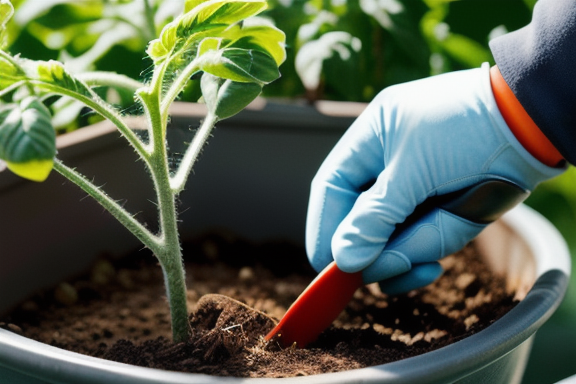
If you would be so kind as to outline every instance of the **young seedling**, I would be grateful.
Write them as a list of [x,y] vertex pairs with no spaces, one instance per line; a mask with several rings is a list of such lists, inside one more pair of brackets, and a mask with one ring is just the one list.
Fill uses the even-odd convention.
[[[261,20],[252,17],[267,8],[266,0],[186,0],[183,14],[164,27],[159,37],[149,43],[147,53],[153,61],[153,72],[150,80],[144,84],[113,73],[98,73],[70,74],[62,63],[55,61],[31,61],[0,49],[0,99],[9,101],[0,105],[0,157],[11,171],[25,178],[36,181],[44,181],[53,169],[77,185],[106,209],[154,253],[162,267],[171,314],[173,341],[178,342],[188,339],[189,333],[185,280],[177,224],[176,198],[183,189],[200,151],[216,123],[239,112],[260,94],[264,85],[280,77],[278,67],[285,59],[285,36],[283,32]],[[153,233],[100,188],[76,170],[65,165],[59,160],[56,153],[54,128],[51,123],[51,113],[44,101],[57,95],[79,101],[114,124],[139,156],[148,169],[156,192],[159,222],[159,233]],[[181,162],[175,172],[170,172],[166,136],[170,107],[192,78],[199,78],[207,113],[204,120],[185,152]],[[144,113],[147,121],[148,138],[144,140],[129,127],[118,110],[97,95],[93,88],[104,85],[132,90]],[[0,28],[1,32],[15,10],[8,0],[0,0]]]

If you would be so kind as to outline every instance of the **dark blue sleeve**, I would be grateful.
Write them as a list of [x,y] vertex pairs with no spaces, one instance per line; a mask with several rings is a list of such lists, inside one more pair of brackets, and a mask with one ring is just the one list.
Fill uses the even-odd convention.
[[523,28],[492,40],[490,46],[496,62],[505,80],[532,119],[569,163],[576,164],[576,0],[539,0],[534,9],[531,23]]

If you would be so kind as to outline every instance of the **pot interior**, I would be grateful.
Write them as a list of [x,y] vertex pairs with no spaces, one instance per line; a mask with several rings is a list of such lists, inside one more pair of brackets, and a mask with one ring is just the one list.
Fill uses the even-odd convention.
[[477,245],[482,257],[495,273],[506,276],[507,288],[508,293],[515,292],[515,299],[522,300],[527,294],[534,284],[536,279],[536,262],[535,257],[531,249],[523,239],[503,221],[499,220],[486,228],[477,238]]

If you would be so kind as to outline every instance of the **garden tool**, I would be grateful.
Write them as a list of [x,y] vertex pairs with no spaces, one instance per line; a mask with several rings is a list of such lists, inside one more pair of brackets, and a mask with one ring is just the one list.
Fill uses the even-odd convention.
[[[316,277],[291,306],[279,322],[265,337],[266,341],[275,340],[284,348],[294,346],[301,348],[316,340],[321,333],[330,326],[351,300],[356,290],[365,284],[362,272],[348,273],[341,271],[333,261]],[[512,182],[501,179],[489,179],[462,190],[443,195],[431,197],[417,207],[413,214],[403,223],[398,225],[388,243],[389,245],[415,230],[414,224],[428,212],[435,208],[439,208],[445,211],[475,223],[487,225],[497,219],[507,211],[528,197],[529,191]]]

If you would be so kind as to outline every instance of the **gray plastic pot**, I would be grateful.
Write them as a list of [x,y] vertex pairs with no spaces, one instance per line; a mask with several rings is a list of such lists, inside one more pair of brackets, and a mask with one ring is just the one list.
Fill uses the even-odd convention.
[[[302,243],[309,184],[320,163],[363,106],[354,104],[319,104],[328,114],[307,106],[266,103],[260,100],[249,109],[219,125],[180,201],[183,221],[181,229],[184,239],[211,228],[228,228],[249,239],[258,240],[280,237]],[[486,229],[478,238],[479,249],[495,271],[507,274],[510,289],[516,289],[523,299],[513,310],[481,332],[436,351],[381,366],[330,374],[274,380],[307,383],[477,383],[496,382],[519,383],[527,361],[533,335],[558,307],[567,288],[570,266],[568,250],[562,238],[552,225],[528,207],[520,206]],[[5,311],[37,290],[54,284],[86,269],[103,251],[116,257],[138,246],[138,242],[99,207],[74,186],[54,174],[43,184],[26,182],[6,172],[0,172],[0,203],[3,213],[0,225],[0,312]],[[0,383],[260,383],[271,379],[242,379],[178,373],[130,366],[69,352],[27,339],[0,328]],[[103,123],[59,137],[59,157],[102,182],[113,197],[126,198],[126,206],[144,220],[154,222],[153,193],[141,195],[149,185],[146,175],[112,127]],[[173,111],[171,138],[185,140],[189,126],[195,127],[203,114],[201,105],[177,104]],[[102,169],[111,174],[102,177]]]

